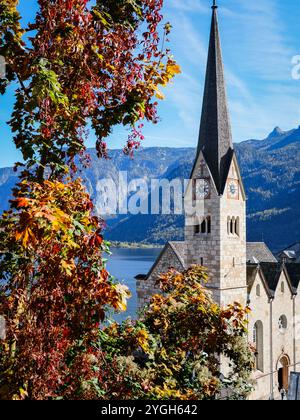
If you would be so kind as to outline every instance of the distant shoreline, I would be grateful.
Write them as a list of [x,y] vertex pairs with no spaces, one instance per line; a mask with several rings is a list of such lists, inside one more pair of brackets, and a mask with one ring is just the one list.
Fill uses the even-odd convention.
[[112,248],[116,248],[135,249],[162,249],[163,247],[162,245],[156,244],[155,244],[135,243],[114,241],[107,241],[110,243],[110,247]]

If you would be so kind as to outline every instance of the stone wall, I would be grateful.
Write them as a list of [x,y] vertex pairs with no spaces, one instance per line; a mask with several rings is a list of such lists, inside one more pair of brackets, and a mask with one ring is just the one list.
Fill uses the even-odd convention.
[[[215,301],[223,306],[237,301],[245,305],[248,298],[246,264],[246,200],[240,183],[239,197],[229,198],[226,187],[223,196],[218,195],[210,178],[211,192],[208,199],[199,200],[197,217],[186,214],[184,265],[171,245],[167,244],[151,271],[147,280],[137,280],[138,305],[140,309],[146,305],[152,295],[160,291],[155,284],[160,273],[166,272],[171,266],[180,271],[193,264],[203,264],[209,271],[209,282],[207,287],[212,290]],[[252,312],[249,316],[249,342],[253,342],[253,330],[256,322],[261,321],[263,328],[263,368],[254,372],[253,377],[256,382],[256,387],[250,398],[255,400],[272,398],[279,399],[278,380],[278,371],[282,357],[289,361],[289,371],[300,372],[300,295],[294,296],[284,272],[282,272],[274,298],[270,298],[269,292],[265,289],[263,275],[258,271],[249,295]],[[195,233],[195,224],[201,224],[202,219],[211,216],[211,233]],[[198,164],[195,169],[194,178],[204,178],[209,179],[210,175],[207,167],[200,163],[202,156],[200,155]],[[228,232],[228,217],[234,217],[239,219],[238,235]],[[229,174],[229,178],[241,182],[237,165],[234,159]],[[282,315],[287,319],[287,327],[284,331],[279,329],[279,320]],[[259,285],[260,293],[256,293]]]
[[[201,153],[192,178],[205,178],[210,180],[211,190],[209,198],[197,201],[197,216],[186,215],[185,238],[187,244],[186,259],[186,265],[197,264],[202,264],[209,269],[210,277],[208,287],[212,289],[215,299],[219,304],[224,305],[237,301],[244,304],[246,303],[247,294],[246,285],[246,204],[240,180],[238,167],[235,161],[232,162],[229,174],[229,179],[237,181],[240,185],[240,189],[238,197],[233,199],[228,196],[226,184],[223,196],[218,195],[207,167],[203,165],[203,157]],[[211,216],[211,233],[195,233],[195,225],[208,216]],[[227,223],[228,217],[234,217],[239,219],[239,235],[229,235],[227,228]],[[188,199],[192,194],[188,191]]]
[[[265,400],[269,400],[271,393],[271,380],[270,373],[272,370],[270,354],[270,313],[271,307],[270,309],[269,296],[263,284],[260,273],[257,273],[255,280],[253,284],[249,298],[251,311],[252,311],[249,317],[249,324],[248,329],[249,333],[248,339],[251,344],[255,345],[253,337],[254,326],[257,321],[261,321],[263,328],[263,370],[256,370],[253,375],[253,378],[256,382],[256,387],[250,398],[252,400],[256,400],[260,399]],[[259,285],[259,295],[256,294],[257,288]]]
[[[258,272],[250,294],[250,305],[252,312],[249,318],[249,341],[252,342],[254,325],[259,320],[263,326],[263,352],[264,366],[263,371],[255,371],[254,376],[257,383],[255,390],[252,394],[250,399],[256,400],[259,399],[266,400],[270,398],[280,399],[278,376],[278,370],[280,367],[280,360],[284,355],[289,361],[289,371],[300,372],[300,351],[299,343],[300,338],[299,317],[300,300],[298,296],[293,296],[284,272],[282,272],[277,287],[274,298],[270,299],[265,291],[261,277]],[[287,321],[287,328],[281,331],[279,327],[279,320],[282,315],[286,317]],[[260,288],[260,296],[257,296],[257,288],[258,284]]]
[[149,277],[145,280],[137,280],[136,287],[137,291],[138,303],[138,310],[140,310],[148,303],[151,296],[157,293],[160,293],[160,289],[156,285],[157,280],[160,274],[168,271],[172,267],[181,272],[184,268],[181,262],[176,254],[170,244],[167,244],[158,258],[150,273]]
[[[228,198],[228,181],[223,195],[221,199],[220,220],[221,224],[220,229],[221,255],[220,286],[222,290],[221,297],[221,305],[229,304],[235,301],[239,302],[245,305],[247,298],[247,285],[246,262],[246,203],[241,184],[237,199]],[[228,219],[233,217],[239,221],[238,234],[232,234],[228,233]],[[239,177],[238,168],[233,160],[229,174],[229,179],[238,181]]]

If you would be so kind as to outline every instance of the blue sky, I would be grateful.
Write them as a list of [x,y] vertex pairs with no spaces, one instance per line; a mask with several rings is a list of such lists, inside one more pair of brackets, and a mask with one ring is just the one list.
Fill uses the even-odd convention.
[[[219,18],[226,75],[228,96],[232,123],[234,141],[238,142],[251,138],[263,139],[277,125],[285,131],[300,125],[300,81],[292,78],[292,57],[300,54],[300,27],[299,23],[300,13],[300,0],[261,0],[253,2],[252,0],[218,0],[219,8]],[[166,100],[161,103],[159,112],[161,119],[160,125],[146,125],[144,146],[163,146],[178,147],[195,146],[197,142],[203,90],[211,12],[211,0],[165,0],[164,15],[173,25],[171,48],[183,72],[166,91]],[[4,123],[9,119],[13,101],[13,88],[5,96],[0,98],[0,167],[11,165],[20,158],[12,143],[9,129]],[[36,7],[36,0],[20,0],[20,10],[27,23],[33,15]],[[116,128],[108,143],[111,148],[120,147],[125,143],[127,132],[122,128]],[[95,139],[91,138],[88,143],[89,148],[93,146]]]

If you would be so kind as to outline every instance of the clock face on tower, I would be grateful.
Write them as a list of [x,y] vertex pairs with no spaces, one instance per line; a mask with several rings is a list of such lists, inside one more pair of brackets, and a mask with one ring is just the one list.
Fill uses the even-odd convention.
[[228,198],[234,199],[238,199],[239,197],[239,182],[236,180],[229,180],[227,189],[228,191]]
[[195,182],[195,191],[196,199],[208,199],[210,196],[211,189],[210,188],[210,183],[209,179],[196,179]]

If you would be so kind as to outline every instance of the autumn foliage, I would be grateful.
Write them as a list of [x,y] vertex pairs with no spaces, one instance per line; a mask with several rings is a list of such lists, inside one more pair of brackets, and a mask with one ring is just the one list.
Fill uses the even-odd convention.
[[[98,336],[100,325],[104,320],[107,309],[124,310],[129,293],[126,287],[114,283],[105,269],[103,254],[108,249],[102,237],[103,224],[95,215],[91,200],[76,173],[79,160],[87,166],[89,160],[85,152],[85,141],[93,131],[99,157],[108,157],[106,140],[115,125],[121,124],[130,128],[129,135],[124,147],[125,153],[130,154],[141,144],[143,119],[156,123],[158,99],[164,98],[160,88],[166,86],[180,70],[165,46],[171,26],[163,23],[161,12],[163,0],[98,0],[92,4],[87,0],[37,0],[38,11],[34,19],[23,27],[17,0],[2,0],[0,6],[0,54],[6,61],[6,77],[0,80],[0,93],[4,94],[12,81],[16,87],[14,109],[9,123],[15,144],[22,154],[23,162],[15,164],[22,167],[19,184],[15,189],[10,209],[2,215],[0,223],[0,314],[6,320],[6,338],[0,342],[0,399],[94,398],[100,395],[99,388],[108,372],[96,365],[101,358]],[[107,365],[108,371],[115,365]]]
[[[131,128],[124,149],[125,153],[132,154],[142,139],[142,120],[157,122],[158,99],[164,99],[162,90],[180,70],[166,46],[171,26],[163,23],[161,12],[163,0],[97,0],[93,5],[87,0],[38,0],[38,13],[29,25],[22,27],[17,0],[2,0],[0,6],[0,55],[4,57],[7,65],[7,76],[0,80],[0,93],[4,94],[11,81],[17,86],[14,110],[9,122],[16,147],[21,151],[23,159],[19,182],[14,190],[10,208],[0,218],[0,315],[6,321],[6,337],[0,341],[0,399],[133,399],[140,398],[163,399],[214,399],[230,387],[230,397],[245,397],[249,390],[249,373],[251,369],[251,356],[244,337],[246,330],[245,316],[247,311],[237,304],[222,309],[214,303],[203,285],[206,276],[202,268],[194,267],[183,273],[172,271],[160,277],[161,294],[154,296],[142,320],[102,327],[108,310],[124,311],[129,293],[127,288],[113,281],[106,270],[104,254],[109,248],[102,236],[103,223],[95,214],[90,196],[76,175],[79,160],[88,165],[84,144],[90,131],[95,134],[98,157],[108,157],[107,139],[114,126],[121,124]],[[230,375],[223,379],[219,371],[219,356],[226,356],[231,363]]]
[[[152,297],[149,305],[140,321],[136,323],[128,321],[121,325],[114,324],[102,332],[103,348],[110,354],[118,355],[129,380],[137,382],[139,393],[146,399],[170,399],[195,400],[224,398],[225,399],[245,399],[253,387],[250,378],[253,367],[253,354],[247,342],[247,315],[250,311],[237,303],[222,308],[213,301],[211,294],[205,287],[207,275],[203,267],[194,266],[182,273],[172,270],[160,276],[159,283],[162,292]],[[228,361],[228,372],[220,372],[220,357]],[[131,398],[135,398],[136,394],[132,391]],[[117,398],[123,398],[118,393]],[[106,397],[111,398],[109,392]]]
[[142,137],[141,131],[143,119],[157,123],[157,98],[164,98],[160,88],[167,85],[180,70],[165,46],[166,38],[170,31],[170,24],[162,25],[162,0],[98,0],[93,8],[87,0],[38,0],[39,10],[34,21],[24,28],[20,28],[20,17],[16,8],[18,1],[3,0],[0,7],[0,54],[7,60],[8,78],[0,83],[0,90],[4,93],[8,80],[19,80],[14,112],[10,122],[16,147],[21,150],[28,169],[37,168],[37,175],[41,181],[46,166],[51,167],[51,176],[58,175],[66,170],[66,165],[73,167],[75,156],[84,154],[86,140],[92,130],[96,137],[96,148],[100,157],[108,155],[105,139],[116,124],[131,125],[131,133],[124,149],[129,154],[138,146]]
[[0,313],[5,316],[7,327],[6,341],[0,343],[0,369],[1,373],[0,386],[0,396],[8,398],[53,398],[67,394],[74,397],[79,391],[82,375],[88,375],[91,368],[85,360],[96,352],[92,346],[97,341],[100,324],[105,317],[105,308],[109,305],[117,310],[125,309],[128,290],[112,283],[102,261],[102,254],[107,249],[101,234],[102,224],[92,213],[93,206],[88,195],[78,181],[64,183],[45,181],[42,187],[39,183],[29,184],[23,181],[16,192],[17,199],[12,201],[13,210],[4,213],[0,225],[0,239],[2,247],[2,256],[0,262],[1,277],[4,281],[0,289]]

